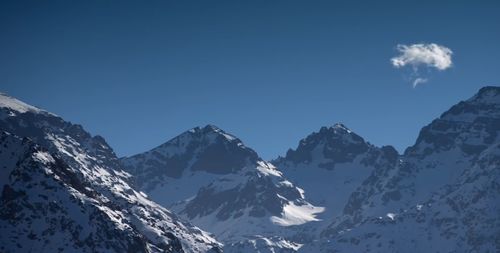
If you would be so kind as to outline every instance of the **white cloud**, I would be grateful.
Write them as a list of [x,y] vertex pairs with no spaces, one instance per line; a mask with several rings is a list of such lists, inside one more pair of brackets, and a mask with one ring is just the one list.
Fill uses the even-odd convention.
[[413,86],[414,88],[418,85],[424,83],[425,83],[429,80],[425,78],[421,78],[420,77],[416,78],[413,82]]
[[[452,50],[444,46],[433,43],[427,44],[420,43],[422,44],[417,44],[405,45],[401,44],[397,45],[398,55],[390,59],[393,66],[397,68],[402,68],[407,66],[411,67],[411,72],[409,75],[408,79],[412,84],[414,88],[420,84],[428,82],[429,78],[427,78],[432,72],[432,68],[442,71],[452,67]],[[424,72],[420,71],[423,67],[426,71]],[[423,73],[423,76],[420,74]]]
[[444,70],[452,66],[452,61],[451,57],[453,53],[451,49],[434,43],[429,44],[418,44],[406,45],[398,44],[397,49],[401,54],[397,56],[390,59],[393,66],[398,68],[410,65],[416,68],[422,65],[429,67],[433,67],[439,70]]

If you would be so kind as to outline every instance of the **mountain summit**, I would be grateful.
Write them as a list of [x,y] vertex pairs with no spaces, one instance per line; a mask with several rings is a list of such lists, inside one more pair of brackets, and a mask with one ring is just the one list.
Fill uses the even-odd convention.
[[317,132],[311,134],[300,141],[298,147],[294,150],[290,149],[287,153],[285,157],[276,161],[277,165],[283,162],[294,164],[292,165],[309,164],[314,161],[321,161],[315,166],[330,170],[334,169],[336,164],[351,162],[359,155],[366,152],[374,146],[368,143],[361,137],[349,129],[345,125],[338,123],[331,127],[323,127]]
[[290,149],[285,156],[272,161],[292,182],[304,190],[310,202],[327,208],[319,217],[327,220],[342,214],[346,204],[351,194],[361,183],[367,179],[376,168],[385,167],[392,167],[396,162],[399,155],[392,146],[377,147],[366,141],[360,136],[342,124],[338,123],[330,127],[324,127],[301,140],[295,150]]
[[213,125],[208,125],[204,127],[196,127],[187,131],[159,146],[149,151],[136,155],[130,157],[126,157],[121,159],[127,170],[136,176],[136,182],[142,187],[149,189],[154,187],[157,182],[154,180],[164,177],[179,178],[188,173],[187,170],[192,171],[203,171],[212,174],[217,174],[221,175],[235,172],[243,168],[247,163],[254,163],[259,159],[257,155],[253,150],[246,147],[240,140],[217,127]]
[[154,200],[171,209],[202,228],[208,229],[229,246],[255,236],[261,236],[259,240],[272,240],[273,235],[286,233],[284,229],[286,227],[317,221],[316,214],[321,212],[322,208],[313,206],[306,201],[303,192],[286,179],[276,167],[260,158],[255,151],[247,147],[236,137],[212,125],[201,127],[195,127],[151,150],[134,156],[121,158],[121,162],[126,170],[134,176],[137,185]]

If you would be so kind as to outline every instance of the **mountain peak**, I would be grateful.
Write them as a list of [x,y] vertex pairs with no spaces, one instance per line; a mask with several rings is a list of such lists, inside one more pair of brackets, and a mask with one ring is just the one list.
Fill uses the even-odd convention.
[[337,123],[332,126],[328,127],[321,127],[320,132],[315,132],[311,134],[302,140],[315,139],[319,138],[324,141],[337,140],[343,139],[345,143],[352,142],[365,142],[363,138],[358,135],[343,124],[341,123]]
[[205,147],[218,146],[222,145],[229,149],[248,150],[254,153],[254,151],[244,145],[242,141],[235,136],[231,134],[226,132],[220,128],[211,124],[209,124],[203,127],[198,126],[191,129],[182,133],[156,148],[154,149],[162,149],[168,147],[172,148],[173,147],[180,148],[182,152],[186,152],[195,147]]
[[484,104],[500,104],[500,87],[492,86],[485,86],[479,90],[477,94],[467,101],[470,102],[475,101],[480,102]]
[[334,129],[341,129],[346,131],[351,132],[351,130],[347,128],[344,124],[339,122],[340,123],[335,123],[333,126]]
[[207,125],[203,127],[195,127],[177,136],[155,148],[149,151],[129,157],[122,158],[122,162],[125,166],[126,170],[136,176],[137,182],[141,185],[149,185],[145,187],[154,187],[157,180],[165,176],[169,178],[179,178],[183,176],[186,171],[194,172],[201,171],[216,175],[234,173],[242,169],[249,164],[256,164],[260,159],[255,151],[245,146],[239,139],[232,135],[213,125]]
[[51,114],[51,113],[25,103],[4,93],[0,93],[0,109],[6,109],[10,111],[10,115],[20,113],[24,113],[29,112],[38,113]]
[[215,125],[211,124],[208,124],[202,128],[206,131],[211,131],[218,132],[222,131],[222,129]]
[[194,133],[195,132],[216,132],[223,131],[218,127],[217,126],[210,124],[208,124],[202,127],[200,126],[197,126],[189,130],[189,131]]
[[226,132],[220,128],[212,124],[209,124],[203,127],[198,126],[193,128],[186,132],[197,135],[211,135],[220,136],[224,137],[225,140],[230,141],[236,141],[241,142],[233,135]]
[[452,107],[421,130],[415,144],[406,150],[404,154],[428,155],[438,151],[450,150],[454,148],[459,148],[465,153],[469,155],[477,155],[486,148],[486,144],[491,145],[496,139],[500,118],[500,87],[487,86],[480,89],[476,94],[466,101],[462,101]]
[[500,87],[488,86],[482,88],[472,97],[453,106],[447,111],[442,114],[437,120],[452,122],[451,121],[462,123],[468,122],[471,123],[478,119],[485,118],[500,118]]
[[337,123],[330,127],[323,127],[317,132],[312,133],[300,141],[298,147],[294,150],[290,149],[283,160],[298,164],[302,163],[307,164],[313,161],[321,161],[322,164],[329,164],[323,167],[333,168],[334,164],[337,163],[352,161],[356,156],[365,152],[370,148],[370,144],[366,142],[363,138],[358,135],[341,123]]
[[349,134],[353,133],[350,129],[343,124],[341,123],[335,123],[333,126],[329,127],[322,127],[319,132],[320,133],[331,132],[336,135],[342,135]]

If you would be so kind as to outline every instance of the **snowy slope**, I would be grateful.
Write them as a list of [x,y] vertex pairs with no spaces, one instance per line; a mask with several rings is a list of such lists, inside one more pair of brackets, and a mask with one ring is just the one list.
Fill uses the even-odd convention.
[[397,209],[386,209],[387,213],[382,216],[365,216],[359,223],[332,236],[326,237],[318,243],[305,246],[301,248],[302,252],[330,252],[334,250],[341,252],[362,252],[370,249],[370,252],[498,252],[500,248],[500,222],[498,218],[500,211],[500,202],[498,198],[500,193],[499,170],[500,163],[499,148],[498,144],[481,155],[477,163],[470,167],[454,182],[447,185],[433,194],[431,198],[413,206],[402,205]]
[[182,221],[169,211],[148,199],[143,194],[132,189],[129,185],[130,175],[121,170],[117,158],[102,137],[89,135],[81,126],[72,124],[54,115],[2,94],[0,98],[0,154],[2,171],[0,180],[2,191],[0,206],[0,252],[7,252],[90,252],[217,252],[220,244],[205,232]]
[[[229,245],[258,235],[270,240],[277,234],[282,235],[289,233],[297,226],[305,223],[317,221],[316,214],[321,212],[322,208],[311,205],[307,202],[301,189],[296,187],[284,177],[282,173],[271,164],[260,159],[254,151],[246,146],[237,138],[212,125],[201,128],[197,126],[150,151],[130,157],[120,159],[127,171],[133,175],[138,185],[154,200],[170,208],[199,227],[215,234],[218,239]],[[279,244],[280,240],[269,245]]]
[[232,242],[253,235],[273,236],[277,234],[284,235],[287,227],[304,224],[313,221],[317,221],[315,214],[321,212],[323,208],[313,206],[306,201],[300,189],[296,188],[288,181],[283,178],[281,173],[268,163],[261,162],[255,167],[251,166],[245,167],[240,173],[226,175],[221,177],[205,186],[201,187],[195,197],[173,206],[172,210],[201,227],[215,234],[217,238],[226,242]]

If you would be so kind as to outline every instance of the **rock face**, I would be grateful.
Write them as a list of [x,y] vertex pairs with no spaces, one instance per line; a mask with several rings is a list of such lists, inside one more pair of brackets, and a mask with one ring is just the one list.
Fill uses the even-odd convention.
[[128,183],[130,175],[121,170],[118,159],[102,137],[93,137],[80,126],[65,121],[57,116],[2,94],[0,98],[0,141],[1,175],[0,182],[2,190],[0,200],[0,252],[196,252],[217,252],[221,246],[218,242],[205,232],[182,221],[169,211],[148,199],[144,194],[132,189]]
[[[272,241],[275,234],[289,233],[287,227],[298,225],[317,220],[315,215],[323,210],[306,202],[302,191],[290,182],[271,164],[262,160],[253,150],[247,147],[237,138],[212,125],[196,127],[147,152],[130,157],[121,158],[125,169],[134,176],[137,185],[157,202],[169,207],[181,216],[202,228],[209,230],[228,245],[258,235]],[[278,239],[278,241],[263,245],[275,245],[284,239]]]

